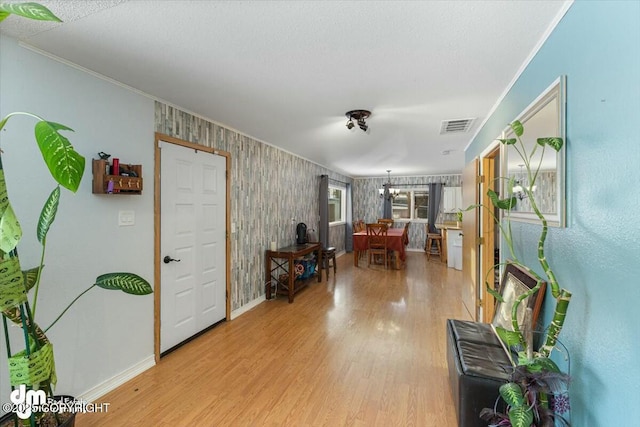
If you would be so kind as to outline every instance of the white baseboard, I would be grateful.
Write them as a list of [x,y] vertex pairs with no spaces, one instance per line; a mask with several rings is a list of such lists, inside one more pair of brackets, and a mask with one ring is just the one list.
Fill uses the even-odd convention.
[[80,395],[79,398],[85,401],[90,402],[96,401],[98,399],[121,385],[155,365],[155,357],[152,355],[140,361],[140,362],[108,380],[85,392]]
[[264,295],[260,297],[259,297],[237,309],[232,311],[231,314],[230,319],[232,320],[236,318],[257,306],[262,303],[266,301],[266,296]]

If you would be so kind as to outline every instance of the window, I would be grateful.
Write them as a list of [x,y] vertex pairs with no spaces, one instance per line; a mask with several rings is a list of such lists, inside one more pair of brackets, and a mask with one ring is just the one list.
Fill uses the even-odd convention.
[[345,197],[345,188],[337,187],[330,185],[328,190],[329,222],[330,224],[341,223],[345,221],[346,214]]
[[428,217],[428,190],[401,190],[392,202],[392,213],[394,219],[402,219],[411,220],[422,219],[426,220]]

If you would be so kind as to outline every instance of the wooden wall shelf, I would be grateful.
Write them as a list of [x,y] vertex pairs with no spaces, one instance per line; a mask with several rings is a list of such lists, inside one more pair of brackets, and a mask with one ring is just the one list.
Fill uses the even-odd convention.
[[[133,171],[138,177],[107,174],[107,169],[108,161],[99,159],[93,159],[92,169],[93,175],[93,194],[112,194],[135,195],[141,195],[143,188],[142,169],[142,165],[120,164],[121,168]],[[109,182],[113,183],[112,191],[108,191],[110,187]]]

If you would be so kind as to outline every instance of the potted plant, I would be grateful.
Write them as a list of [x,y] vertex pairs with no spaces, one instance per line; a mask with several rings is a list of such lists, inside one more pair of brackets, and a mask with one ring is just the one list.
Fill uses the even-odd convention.
[[[517,188],[523,193],[519,196],[527,198],[542,227],[537,245],[539,263],[551,288],[551,295],[555,302],[555,308],[551,323],[546,330],[541,346],[534,352],[531,333],[525,333],[525,327],[519,323],[517,314],[519,305],[526,299],[539,291],[544,280],[534,271],[520,261],[514,249],[510,215],[518,200],[514,191],[515,178],[505,178],[506,195],[505,199],[500,199],[495,191],[489,189],[487,194],[492,203],[492,207],[477,205],[466,210],[482,207],[493,217],[500,230],[510,256],[509,262],[517,265],[536,278],[537,284],[533,289],[517,298],[512,308],[511,322],[512,330],[496,327],[498,335],[508,349],[518,349],[518,358],[510,381],[500,388],[500,395],[507,405],[505,413],[498,411],[497,407],[484,409],[479,415],[492,426],[535,427],[554,425],[554,421],[569,424],[559,413],[568,405],[566,392],[569,379],[550,358],[551,353],[556,346],[559,334],[563,326],[571,296],[570,292],[560,287],[556,277],[545,256],[545,245],[548,229],[547,220],[537,206],[534,193],[535,183],[540,170],[542,155],[537,163],[534,156],[537,150],[553,149],[559,151],[563,144],[563,139],[558,137],[537,138],[537,142],[528,153],[521,138],[524,132],[522,122],[514,121],[510,126],[516,138],[500,139],[501,143],[513,147],[523,161],[524,169],[527,175],[529,186]],[[502,302],[502,296],[485,279],[486,291]],[[500,209],[503,213],[502,223],[495,215],[493,207]],[[553,408],[551,399],[554,395],[561,404]],[[498,263],[494,268],[501,266],[506,263]],[[493,275],[493,267],[489,273]]]
[[457,227],[461,227],[462,225],[463,216],[463,212],[460,208],[456,213],[456,215]]
[[[45,120],[33,114],[24,112],[13,112],[0,120],[0,132],[9,120],[23,115],[36,120],[35,129],[35,139],[46,165],[57,184],[43,206],[37,226],[36,234],[42,248],[40,265],[27,270],[22,270],[18,254],[17,246],[22,236],[22,230],[11,206],[0,155],[0,308],[2,312],[3,328],[8,357],[11,387],[11,398],[16,410],[6,416],[12,420],[11,425],[70,425],[74,418],[67,420],[61,418],[59,413],[40,411],[53,401],[56,378],[53,347],[46,334],[47,330],[57,322],[80,297],[95,287],[111,290],[120,290],[133,295],[144,295],[152,293],[151,285],[137,274],[117,272],[99,275],[93,284],[69,303],[48,328],[42,329],[37,322],[38,294],[41,282],[48,231],[55,220],[61,193],[61,186],[75,193],[79,186],[85,169],[85,158],[77,152],[61,132],[73,130],[64,125]],[[13,14],[32,19],[60,21],[57,17],[46,8],[36,3],[8,4],[1,3],[0,8],[0,21]],[[12,350],[12,340],[8,329],[11,323],[20,328],[21,351]],[[66,406],[67,411],[74,408]],[[39,407],[29,404],[44,405]]]

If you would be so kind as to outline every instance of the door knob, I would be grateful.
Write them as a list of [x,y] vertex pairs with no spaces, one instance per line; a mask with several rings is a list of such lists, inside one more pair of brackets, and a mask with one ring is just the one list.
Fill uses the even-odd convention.
[[174,259],[167,255],[167,256],[164,257],[163,261],[166,265],[167,264],[173,261],[178,262],[180,262],[180,259]]

